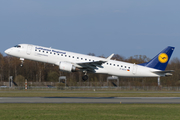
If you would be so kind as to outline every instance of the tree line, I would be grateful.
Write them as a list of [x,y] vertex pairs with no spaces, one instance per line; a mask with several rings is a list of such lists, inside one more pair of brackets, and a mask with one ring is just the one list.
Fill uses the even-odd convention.
[[[8,56],[3,56],[0,52],[0,82],[8,82],[9,76],[13,76],[15,80],[18,75],[22,76],[30,82],[58,82],[58,78],[61,76],[66,76],[67,78],[67,82],[72,84],[70,85],[76,85],[78,81],[79,82],[94,82],[98,83],[99,86],[103,85],[103,82],[106,82],[109,75],[103,74],[98,74],[88,73],[89,77],[88,81],[83,81],[82,78],[83,73],[79,72],[76,72],[72,73],[60,71],[58,66],[52,65],[52,64],[37,62],[35,61],[25,60],[23,66],[21,66],[21,62],[19,58]],[[180,59],[176,57],[177,58],[172,58],[167,67],[167,70],[174,70],[173,75],[169,77],[161,77],[161,85],[166,86],[180,86]],[[119,83],[120,86],[130,86],[128,85],[135,86],[157,86],[157,78],[137,78],[119,77],[120,82]],[[126,58],[118,54],[115,54],[112,59],[119,61],[123,61],[138,64],[142,63],[147,62],[150,60],[147,56],[143,55],[135,55],[128,58]],[[90,53],[87,55],[91,55],[95,56],[95,54],[94,53]],[[99,57],[103,57],[105,56],[101,56]]]

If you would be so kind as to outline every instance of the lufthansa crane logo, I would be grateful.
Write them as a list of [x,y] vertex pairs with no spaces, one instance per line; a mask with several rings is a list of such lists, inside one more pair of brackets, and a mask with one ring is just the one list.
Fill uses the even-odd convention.
[[158,60],[162,63],[166,63],[168,60],[168,55],[166,53],[162,53],[158,56]]

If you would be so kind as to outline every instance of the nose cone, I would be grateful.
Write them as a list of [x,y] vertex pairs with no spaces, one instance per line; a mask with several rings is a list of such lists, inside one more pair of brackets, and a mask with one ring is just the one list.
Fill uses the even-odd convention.
[[6,54],[9,54],[11,50],[12,49],[8,49],[4,51]]

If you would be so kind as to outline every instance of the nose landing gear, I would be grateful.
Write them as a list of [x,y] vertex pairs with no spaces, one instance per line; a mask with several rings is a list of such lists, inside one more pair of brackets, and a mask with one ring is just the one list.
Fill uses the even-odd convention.
[[20,66],[22,67],[24,62],[24,58],[20,58],[21,62],[21,65]]

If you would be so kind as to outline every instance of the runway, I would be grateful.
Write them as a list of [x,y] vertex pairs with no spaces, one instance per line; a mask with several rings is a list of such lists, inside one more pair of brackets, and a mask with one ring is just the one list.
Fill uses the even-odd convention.
[[0,103],[89,103],[94,104],[92,103],[107,104],[180,104],[180,97],[0,97]]

